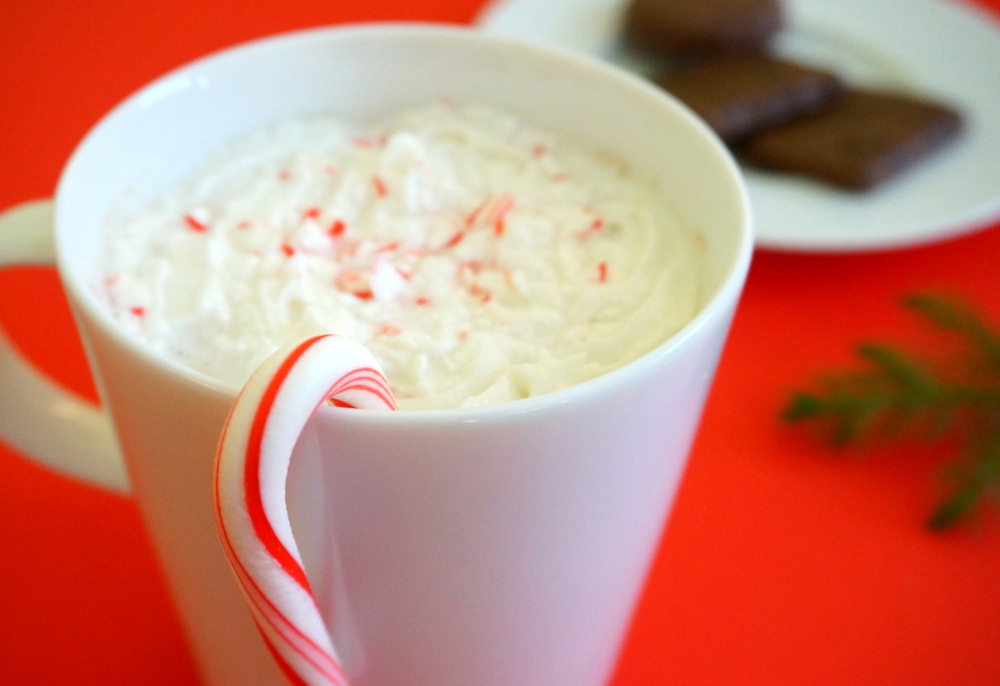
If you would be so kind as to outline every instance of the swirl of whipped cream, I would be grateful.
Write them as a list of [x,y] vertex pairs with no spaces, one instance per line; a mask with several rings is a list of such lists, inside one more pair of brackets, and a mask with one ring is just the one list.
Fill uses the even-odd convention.
[[637,358],[668,338],[692,317],[697,307],[699,253],[696,234],[673,214],[668,190],[637,176],[616,158],[535,129],[513,117],[488,108],[444,103],[405,112],[385,123],[358,125],[328,115],[280,122],[218,151],[182,183],[132,217],[109,217],[101,295],[120,324],[157,352],[218,379],[241,385],[261,362],[288,341],[331,332],[363,342],[381,363],[401,409],[444,408],[493,404],[546,393],[585,381]]

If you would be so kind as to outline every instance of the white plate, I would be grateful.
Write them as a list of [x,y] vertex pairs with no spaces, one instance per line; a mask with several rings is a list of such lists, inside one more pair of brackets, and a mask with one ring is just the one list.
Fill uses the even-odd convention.
[[[1000,27],[990,15],[969,5],[947,0],[785,0],[786,26],[773,46],[777,53],[836,72],[851,84],[870,85],[905,91],[951,103],[963,113],[966,129],[960,141],[898,178],[866,194],[841,191],[802,178],[747,169],[746,176],[754,208],[758,246],[787,251],[840,252],[889,249],[937,241],[985,227],[1000,217]],[[620,39],[621,16],[628,0],[493,0],[476,20],[483,30],[590,53],[643,74],[652,67],[623,46]]]

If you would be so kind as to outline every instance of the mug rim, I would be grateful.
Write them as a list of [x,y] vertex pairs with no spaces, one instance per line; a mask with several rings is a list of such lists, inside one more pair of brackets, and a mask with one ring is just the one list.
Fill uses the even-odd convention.
[[215,394],[235,400],[241,386],[215,378],[160,354],[126,332],[97,301],[82,282],[80,270],[72,268],[59,244],[62,228],[59,219],[60,199],[69,185],[76,183],[74,171],[81,152],[101,129],[111,126],[158,93],[165,83],[219,62],[239,59],[245,53],[291,44],[364,36],[416,36],[445,41],[490,44],[576,69],[600,72],[668,108],[693,126],[713,149],[726,172],[728,191],[735,194],[740,216],[739,243],[717,287],[700,304],[695,315],[676,332],[643,355],[597,376],[556,391],[503,403],[471,407],[428,409],[410,409],[388,413],[360,413],[384,416],[444,416],[471,423],[489,417],[525,413],[567,404],[626,384],[624,380],[654,365],[739,300],[753,255],[753,228],[748,191],[738,166],[725,145],[687,106],[641,77],[586,54],[506,36],[484,33],[466,25],[404,21],[396,22],[368,22],[314,27],[267,35],[225,47],[185,63],[149,81],[105,113],[77,143],[58,180],[55,196],[56,219],[55,224],[56,265],[63,286],[75,306],[117,342],[144,362]]

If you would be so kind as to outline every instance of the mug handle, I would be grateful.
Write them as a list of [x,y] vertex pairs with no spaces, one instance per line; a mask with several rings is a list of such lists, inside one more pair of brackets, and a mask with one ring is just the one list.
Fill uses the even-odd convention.
[[[105,412],[59,387],[32,366],[18,353],[0,327],[0,438],[20,452],[57,471],[113,491],[124,493],[129,491],[129,481],[109,417]],[[55,266],[55,252],[53,235],[54,213],[51,200],[39,200],[18,205],[0,214],[0,269],[20,265]]]

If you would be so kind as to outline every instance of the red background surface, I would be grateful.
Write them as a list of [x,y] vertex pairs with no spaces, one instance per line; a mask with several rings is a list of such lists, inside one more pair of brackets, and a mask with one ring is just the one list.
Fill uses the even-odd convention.
[[[758,252],[672,518],[618,669],[615,686],[675,684],[1000,684],[1000,519],[995,512],[950,533],[932,534],[921,523],[940,495],[942,452],[915,447],[882,450],[868,456],[832,454],[816,439],[782,425],[777,417],[790,389],[807,383],[817,371],[852,364],[852,346],[863,338],[919,345],[927,336],[897,305],[904,293],[932,287],[962,294],[1000,324],[1000,231],[996,225],[944,244],[880,254],[809,256]],[[194,672],[133,502],[53,474],[0,444],[0,684],[196,684]],[[104,112],[147,81],[202,54],[265,34],[329,23],[375,19],[472,20],[482,0],[292,2],[248,4],[234,0],[137,3],[111,0],[37,3],[5,2],[0,23],[0,165],[0,208],[52,193],[59,171],[76,143]],[[94,399],[94,392],[63,296],[51,269],[19,269],[0,273],[0,321],[33,361],[69,388]],[[1000,0],[980,0],[980,4],[1000,13]]]

